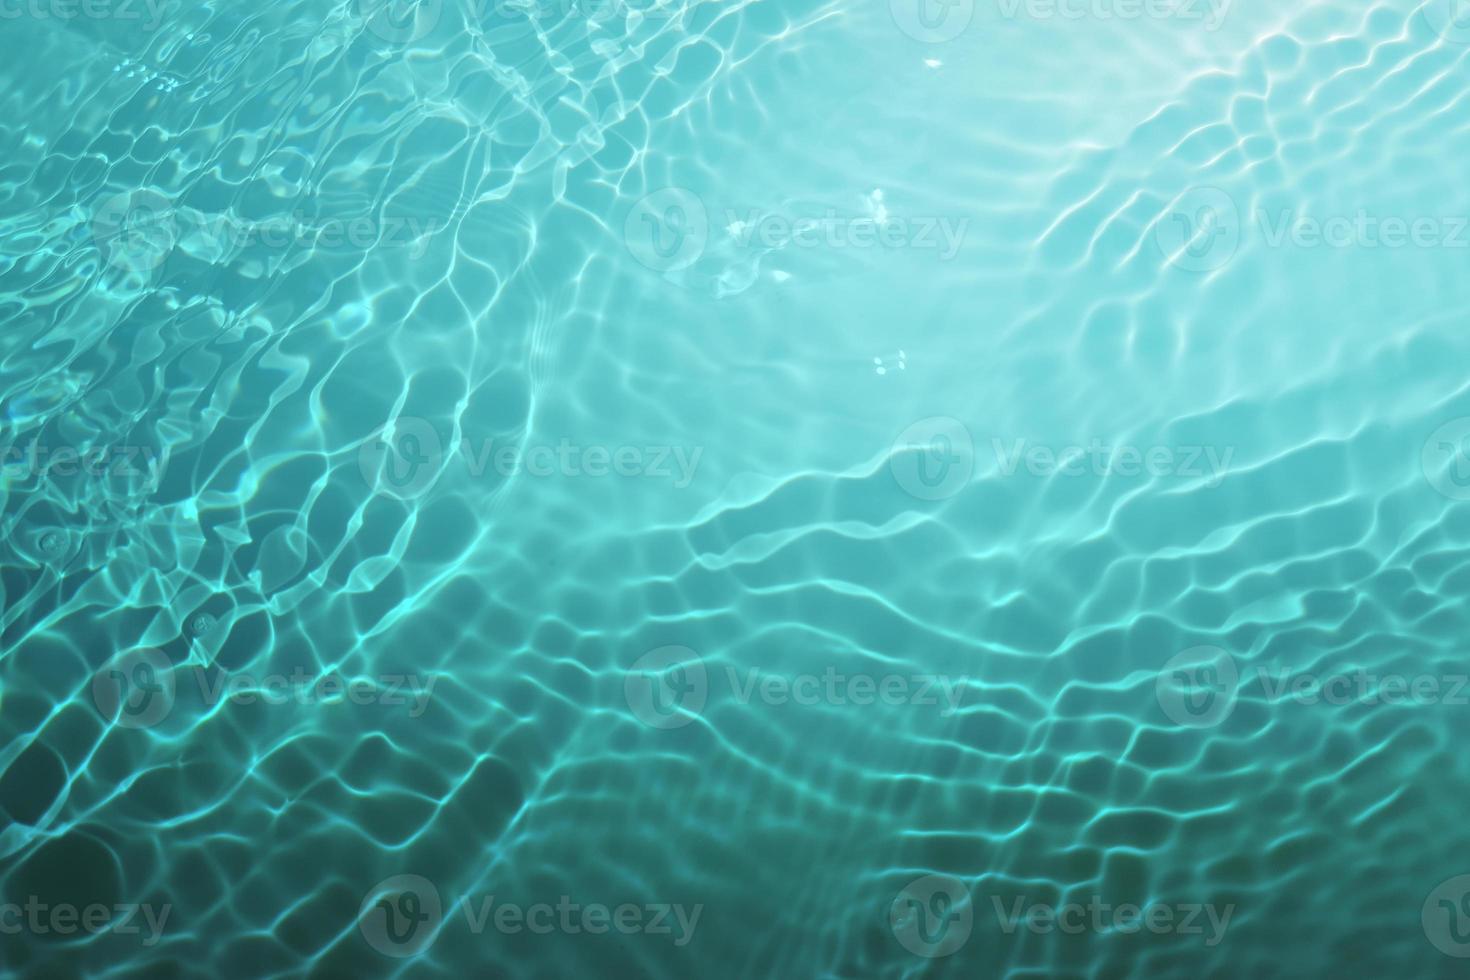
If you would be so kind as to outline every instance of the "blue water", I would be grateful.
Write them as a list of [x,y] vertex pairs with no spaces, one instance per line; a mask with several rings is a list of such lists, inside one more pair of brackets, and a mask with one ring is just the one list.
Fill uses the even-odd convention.
[[0,968],[5,976],[1008,977],[1464,976],[1470,952],[1470,832],[1466,828],[1470,542],[1470,14],[1454,2],[1192,0],[288,0],[278,3],[25,0],[0,9]]

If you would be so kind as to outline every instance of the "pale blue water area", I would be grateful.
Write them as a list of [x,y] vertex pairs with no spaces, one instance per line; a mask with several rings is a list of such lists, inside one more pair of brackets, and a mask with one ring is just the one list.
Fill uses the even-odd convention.
[[1470,338],[1470,10],[1452,3],[1234,0],[448,0],[267,3],[27,0],[0,6],[0,596],[0,968],[6,976],[1009,977],[1463,976],[1470,947],[1469,733]]

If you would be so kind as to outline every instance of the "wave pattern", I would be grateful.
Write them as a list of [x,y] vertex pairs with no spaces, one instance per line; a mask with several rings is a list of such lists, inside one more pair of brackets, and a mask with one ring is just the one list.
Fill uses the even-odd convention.
[[[138,19],[20,15],[0,23],[0,428],[6,453],[0,504],[0,904],[143,909],[133,930],[0,925],[5,975],[448,976],[1305,976],[1343,969],[1456,976],[1465,864],[1458,685],[1470,623],[1470,402],[1464,333],[1468,46],[1442,3],[1233,3],[1213,28],[1184,16],[1122,17],[1111,3],[915,6],[822,0],[652,3],[218,3]],[[1027,926],[1015,910],[1098,906],[1169,910],[1176,928]],[[1433,681],[1423,698],[1308,696],[1290,683],[1368,675]],[[595,926],[588,907],[635,908],[638,927]],[[1174,685],[1181,672],[1227,700],[1217,713]],[[550,905],[545,933],[493,909]],[[938,40],[935,11],[968,19]]]

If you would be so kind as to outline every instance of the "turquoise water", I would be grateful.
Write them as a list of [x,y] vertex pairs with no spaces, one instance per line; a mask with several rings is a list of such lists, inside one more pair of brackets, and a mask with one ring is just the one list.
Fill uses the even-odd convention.
[[446,0],[271,3],[28,0],[0,6],[0,522],[0,967],[7,976],[1012,977],[1464,976],[1470,944],[1470,839],[1464,820],[1470,624],[1470,306],[1470,12],[1452,3],[1105,0]]

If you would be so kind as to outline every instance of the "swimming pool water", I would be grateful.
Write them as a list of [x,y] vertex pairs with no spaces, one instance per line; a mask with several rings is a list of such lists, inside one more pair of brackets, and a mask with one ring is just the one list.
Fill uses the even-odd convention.
[[1470,836],[1464,818],[1470,707],[1470,339],[1470,15],[1458,2],[1199,0],[115,0],[0,0],[0,961],[5,976],[1016,977],[1462,976],[1470,953]]

